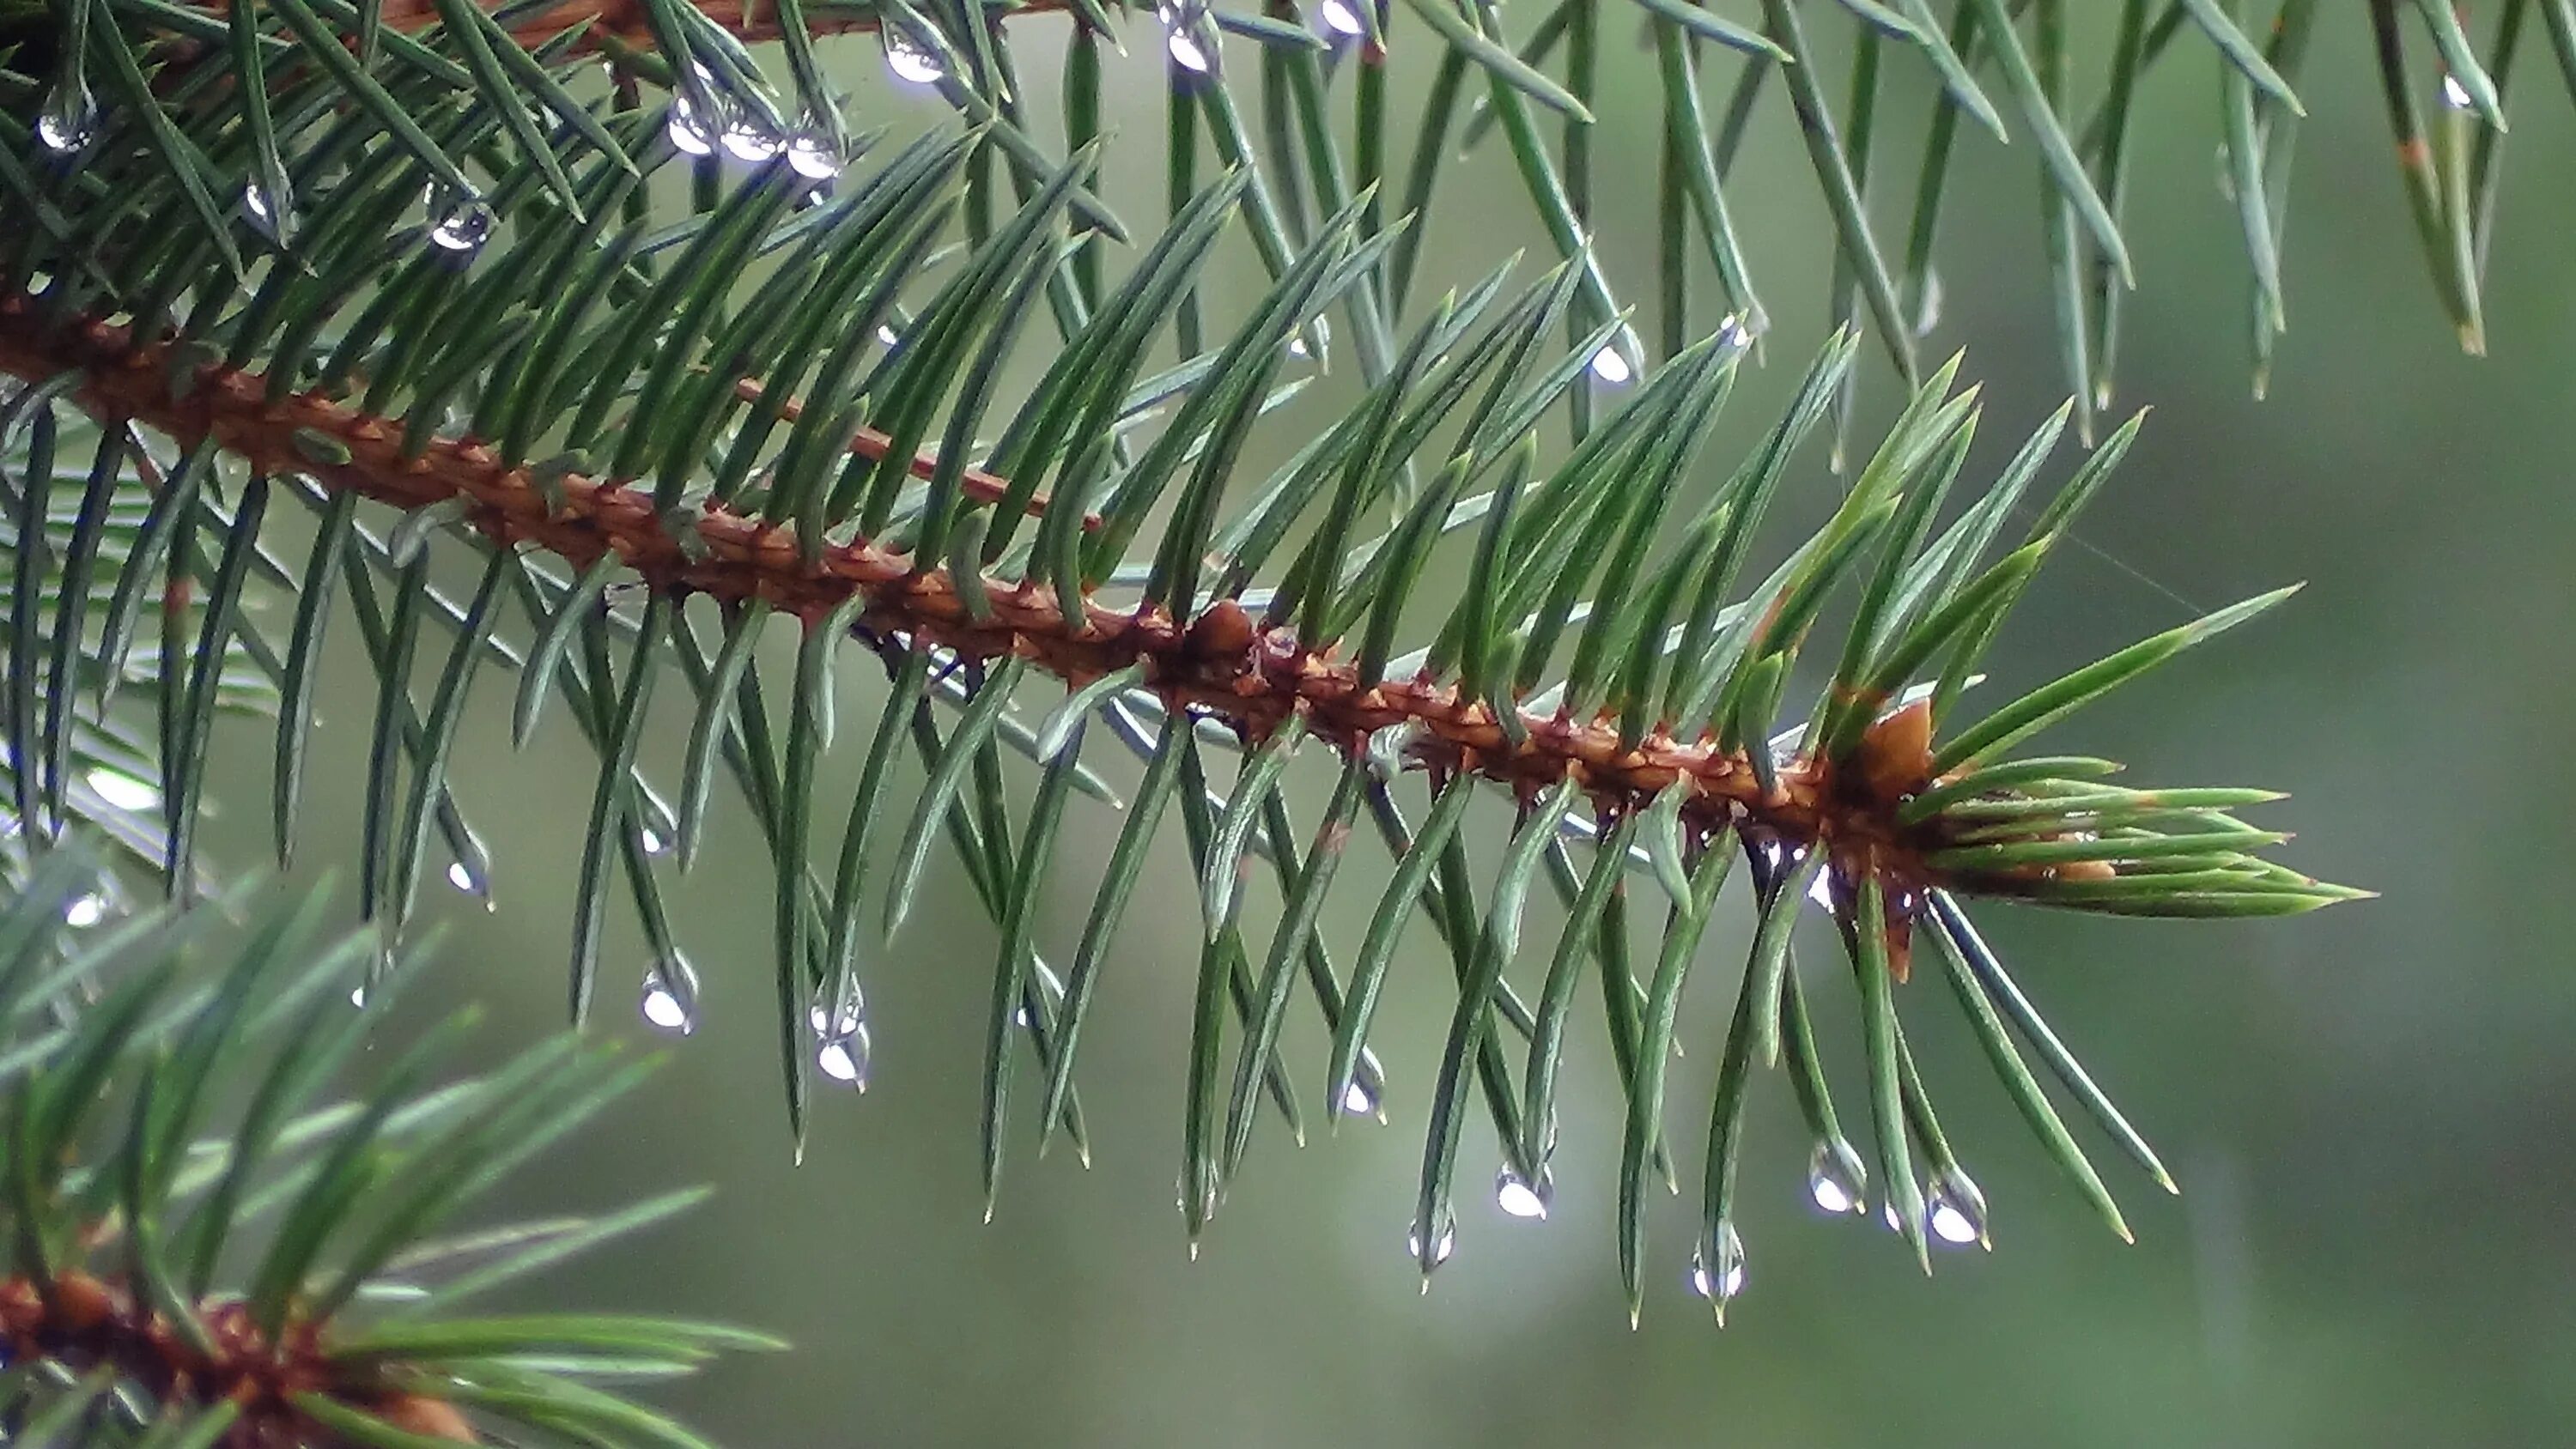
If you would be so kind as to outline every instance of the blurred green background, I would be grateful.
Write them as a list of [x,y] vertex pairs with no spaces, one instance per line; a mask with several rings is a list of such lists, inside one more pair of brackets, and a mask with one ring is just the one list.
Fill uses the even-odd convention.
[[[2565,967],[2576,898],[2566,885],[2576,505],[2562,462],[2576,442],[2570,109],[2542,58],[2521,74],[2488,301],[2493,360],[2460,357],[2435,307],[2403,212],[2358,16],[2337,10],[2311,67],[2288,244],[2291,323],[2270,402],[2247,397],[2244,263],[2217,176],[2216,60],[2182,52],[2153,81],[2126,223],[2140,265],[2117,406],[2159,409],[2134,454],[2005,636],[1994,688],[2010,689],[2284,579],[2310,581],[2294,604],[2048,736],[2045,747],[2126,758],[2141,781],[2274,785],[2291,864],[2386,896],[2289,922],[2170,926],[1987,909],[1981,919],[2036,998],[2177,1170],[2178,1200],[2097,1153],[2140,1238],[2124,1248],[2054,1179],[1937,986],[1901,998],[1952,1136],[1992,1199],[1995,1252],[1942,1251],[1927,1281],[1891,1233],[1804,1204],[1803,1135],[1777,1078],[1758,1082],[1747,1176],[1750,1284],[1721,1332],[1685,1287],[1696,1194],[1651,1204],[1653,1282],[1640,1331],[1621,1312],[1610,1234],[1616,1095],[1594,1017],[1578,1021],[1551,1219],[1524,1223],[1467,1193],[1457,1255],[1424,1296],[1404,1249],[1427,1085],[1449,1009],[1448,962],[1417,921],[1378,1030],[1395,1120],[1321,1131],[1322,1037],[1304,1004],[1289,1044],[1316,1138],[1299,1152],[1271,1118],[1194,1265],[1172,1204],[1196,910],[1169,820],[1158,885],[1131,912],[1081,1062],[1095,1164],[1035,1155],[1023,1100],[995,1221],[980,1222],[974,1104],[993,932],[944,858],[905,932],[865,962],[877,1058],[868,1094],[823,1093],[806,1163],[792,1165],[774,1063],[766,856],[738,805],[720,807],[707,860],[669,889],[706,987],[705,1021],[643,1093],[513,1188],[518,1210],[600,1207],[681,1182],[719,1184],[711,1206],[548,1281],[544,1302],[716,1314],[791,1336],[793,1354],[726,1363],[667,1397],[714,1437],[739,1445],[2107,1445],[2532,1445],[2576,1442],[2576,980]],[[503,680],[487,672],[456,772],[499,862],[497,911],[442,893],[444,994],[494,1003],[493,1054],[559,1023],[570,889],[593,761],[558,707],[527,751],[509,750]],[[2062,394],[2037,242],[2036,154],[1971,142],[1945,213],[1947,314],[1933,346],[1965,345],[1990,407],[1972,470],[1990,471]],[[1777,331],[1701,469],[1712,483],[1771,416],[1824,327],[1828,233],[1776,92],[1730,190]],[[1621,17],[1606,25],[1600,240],[1627,296],[1652,295],[1652,64]],[[1425,279],[1467,280],[1520,244],[1547,253],[1504,152],[1489,144],[1444,180]],[[1671,1108],[1686,1182],[1696,1183],[1710,1069],[1748,932],[1732,899],[1687,998]],[[1161,84],[1142,44],[1114,76],[1110,195],[1134,221],[1161,208]],[[1068,958],[1114,818],[1078,799],[1039,935],[1052,960]],[[360,779],[368,684],[341,629],[313,778]],[[240,730],[216,847],[240,864],[264,853],[265,739]],[[1862,1112],[1846,975],[1822,930],[1807,953],[1848,1115]],[[885,80],[872,40],[854,36],[824,53],[899,136],[942,112]],[[1357,850],[1324,927],[1346,969],[1384,857]],[[1247,468],[1281,458],[1350,395],[1339,374],[1266,429]],[[1013,27],[1033,114],[1054,115],[1058,20]],[[600,1029],[647,1038],[631,1007],[643,947],[621,918]],[[1909,197],[1925,86],[1897,65],[1889,169]],[[1788,512],[1811,524],[1838,492],[1813,446],[1792,473]],[[308,840],[355,841],[355,788],[319,792]],[[675,777],[686,690],[662,693],[647,757]],[[827,759],[820,813],[836,831],[864,726]],[[1210,295],[1224,317],[1256,275],[1238,238]],[[843,721],[871,721],[879,681],[845,667]],[[1303,819],[1330,772],[1310,759],[1291,776]],[[1491,1169],[1481,1122],[1462,1154],[1462,1185]],[[1089,757],[1129,779],[1133,764],[1097,729]],[[1429,56],[1398,51],[1399,96],[1420,86]],[[1554,941],[1553,902],[1540,902],[1528,939]],[[1870,350],[1872,411],[1893,389]]]

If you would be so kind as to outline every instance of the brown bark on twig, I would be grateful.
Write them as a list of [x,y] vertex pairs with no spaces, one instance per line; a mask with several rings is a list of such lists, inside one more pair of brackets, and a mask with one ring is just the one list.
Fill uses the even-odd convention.
[[[1307,646],[1285,628],[1263,629],[1229,601],[1193,622],[1081,600],[1067,609],[1047,584],[986,578],[991,618],[973,617],[947,570],[864,539],[825,546],[809,565],[792,532],[717,506],[692,514],[696,543],[685,550],[645,491],[574,474],[559,480],[557,509],[525,469],[512,469],[480,441],[434,439],[417,458],[404,455],[401,426],[310,392],[269,404],[262,374],[208,364],[177,389],[167,345],[134,342],[120,326],[88,320],[47,332],[23,297],[0,302],[0,371],[33,380],[77,369],[87,378],[73,396],[98,416],[132,420],[189,443],[207,437],[258,468],[299,475],[405,510],[461,499],[469,523],[497,544],[540,547],[580,569],[612,552],[654,588],[736,602],[757,598],[812,623],[860,595],[859,628],[946,647],[972,659],[1025,658],[1071,686],[1135,664],[1164,699],[1229,720],[1250,742],[1265,739],[1293,712],[1339,749],[1356,749],[1377,729],[1413,724],[1408,761],[1441,777],[1466,769],[1525,792],[1571,776],[1606,816],[1641,807],[1678,779],[1692,783],[1688,816],[1702,832],[1749,824],[1793,846],[1822,843],[1846,861],[1910,883],[1931,881],[1915,864],[1928,841],[1895,821],[1894,804],[1922,784],[1927,754],[1907,731],[1921,722],[1907,714],[1885,720],[1862,750],[1863,768],[1841,772],[1814,758],[1783,763],[1766,790],[1746,754],[1660,733],[1626,749],[1613,722],[1522,712],[1516,741],[1486,705],[1430,678],[1364,684],[1349,661]],[[349,461],[317,461],[298,434],[326,437]],[[995,494],[1006,481],[981,475],[979,493]]]

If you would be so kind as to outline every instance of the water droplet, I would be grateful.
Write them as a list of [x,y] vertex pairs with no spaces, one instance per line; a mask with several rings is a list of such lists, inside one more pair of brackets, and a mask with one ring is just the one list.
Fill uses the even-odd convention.
[[1885,1224],[1890,1231],[1902,1233],[1904,1224],[1891,1200],[1882,1205],[1882,1216]]
[[1297,359],[1311,359],[1317,346],[1329,346],[1329,324],[1326,318],[1318,317],[1312,319],[1288,340],[1286,347],[1287,356]]
[[105,918],[110,904],[107,897],[100,892],[88,892],[70,901],[63,912],[66,924],[76,929],[83,929],[96,925]]
[[1341,1110],[1346,1115],[1360,1117],[1373,1117],[1379,1114],[1380,1106],[1378,1098],[1368,1087],[1355,1080],[1346,1086],[1341,1103]]
[[36,121],[35,133],[41,145],[58,156],[68,156],[86,147],[96,136],[101,109],[84,79],[73,75],[56,84],[47,94]]
[[[1063,982],[1042,958],[1032,962],[1040,999],[1049,1004],[1061,1003],[1064,993]],[[1030,1029],[1034,1021],[1028,1006],[1024,1003],[1014,1011],[1013,1021],[1016,1026]]]
[[890,72],[900,81],[916,85],[933,85],[945,76],[944,68],[933,51],[897,25],[886,25],[880,31],[885,62]]
[[276,242],[283,243],[292,231],[292,198],[281,187],[277,195],[283,200],[272,198],[270,190],[260,182],[255,180],[246,183],[243,190],[243,210],[253,227]]
[[1183,70],[1204,76],[1216,74],[1217,52],[1205,25],[1208,12],[1207,0],[1160,0],[1155,9],[1156,18],[1166,31],[1166,50],[1172,62]]
[[826,1077],[864,1091],[866,1087],[871,1045],[869,1032],[863,1022],[847,1032],[828,1036],[822,1040],[817,1051],[817,1066]]
[[781,137],[760,125],[753,119],[746,117],[731,121],[722,131],[720,143],[727,154],[736,160],[748,163],[765,162],[779,155],[786,145]]
[[358,1009],[364,1009],[367,999],[367,988],[363,985],[352,988],[348,997],[351,1007]]
[[1819,1143],[1811,1159],[1808,1186],[1810,1197],[1820,1209],[1835,1216],[1863,1212],[1867,1174],[1855,1150],[1843,1138],[1835,1137]]
[[796,173],[809,179],[827,182],[838,178],[845,164],[843,153],[828,135],[812,127],[799,130],[789,138],[786,148],[787,161]]
[[1635,374],[1634,365],[1621,351],[1619,343],[1614,342],[1602,347],[1591,359],[1590,370],[1599,382],[1612,386],[1622,386],[1632,381]]
[[461,862],[451,862],[447,867],[446,876],[451,886],[461,892],[476,894],[477,882],[472,872]]
[[1917,337],[1927,336],[1937,329],[1942,317],[1946,296],[1941,274],[1937,271],[1929,271],[1924,275],[1914,326]]
[[[1348,0],[1323,0],[1316,11],[1328,36],[1356,37],[1364,33],[1363,19]],[[1372,3],[1372,0],[1359,0],[1359,3]]]
[[1722,1221],[1716,1227],[1711,1244],[1694,1253],[1689,1272],[1689,1283],[1695,1293],[1720,1305],[1740,1295],[1746,1284],[1745,1258],[1740,1238],[1730,1223]]
[[666,124],[666,134],[676,150],[691,156],[707,156],[714,152],[718,131],[722,128],[700,114],[700,108],[687,91],[683,91],[675,97],[669,109]]
[[644,974],[641,982],[640,1009],[643,1018],[659,1031],[684,1036],[693,1033],[698,1020],[699,984],[695,970],[684,957],[674,955],[653,964]]
[[662,854],[668,849],[669,843],[660,833],[649,826],[642,826],[638,832],[638,845],[647,856],[657,856]]
[[[1430,1266],[1437,1266],[1446,1262],[1454,1254],[1456,1243],[1456,1226],[1453,1218],[1443,1222],[1437,1240],[1431,1245]],[[1407,1252],[1418,1262],[1422,1260],[1424,1251],[1420,1225],[1418,1221],[1408,1229]]]
[[864,1021],[864,1007],[854,983],[847,999],[834,1006],[818,999],[809,1010],[809,1026],[819,1037],[845,1036],[858,1030]]
[[1953,1245],[1983,1244],[1988,1241],[1987,1212],[1983,1194],[1965,1172],[1953,1167],[1936,1176],[1928,1194],[1927,1224],[1933,1236],[1940,1241]]
[[1506,1214],[1514,1218],[1542,1220],[1546,1218],[1552,1196],[1552,1181],[1543,1167],[1535,1182],[1525,1181],[1507,1164],[1497,1172],[1495,1191],[1497,1206]]
[[116,769],[100,766],[86,770],[85,779],[91,790],[112,807],[129,812],[140,812],[157,808],[161,799],[159,791],[152,785]]
[[886,348],[891,349],[899,345],[901,340],[900,336],[891,325],[880,324],[876,332],[877,341]]
[[2471,108],[2474,100],[2454,75],[2445,74],[2443,78],[2443,98],[2446,105],[2455,110],[2465,110]]
[[469,192],[459,194],[440,211],[428,234],[430,242],[443,250],[468,256],[479,250],[489,238],[495,223],[494,213],[480,198]]
[[1811,1176],[1810,1183],[1811,1196],[1819,1208],[1830,1214],[1841,1215],[1852,1211],[1857,1204],[1842,1185],[1830,1177],[1819,1174]]
[[1212,72],[1212,55],[1193,35],[1185,31],[1175,31],[1167,36],[1167,49],[1173,61],[1185,69],[1203,75]]

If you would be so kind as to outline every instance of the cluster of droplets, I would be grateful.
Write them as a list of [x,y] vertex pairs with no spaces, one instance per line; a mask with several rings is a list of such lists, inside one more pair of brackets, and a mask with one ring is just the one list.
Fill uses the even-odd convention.
[[1209,0],[1158,0],[1154,15],[1165,31],[1164,45],[1171,64],[1183,72],[1200,77],[1212,77],[1218,72],[1219,54],[1211,24]]
[[[1988,1244],[1986,1205],[1981,1191],[1963,1171],[1951,1166],[1925,1185],[1925,1225],[1932,1239],[1951,1247]],[[1820,1212],[1837,1217],[1868,1214],[1868,1172],[1855,1148],[1836,1135],[1819,1142],[1811,1155],[1806,1187],[1810,1200]],[[1687,1274],[1688,1287],[1723,1312],[1725,1304],[1741,1294],[1747,1281],[1744,1246],[1732,1222],[1723,1221],[1692,1255]],[[1533,1181],[1508,1164],[1497,1170],[1493,1195],[1497,1208],[1508,1217],[1525,1220],[1546,1220],[1554,1200],[1552,1177],[1543,1165]],[[1455,1253],[1455,1219],[1445,1223],[1427,1264],[1438,1267]],[[1355,1084],[1342,1105],[1352,1115],[1374,1109],[1376,1100]],[[1418,1262],[1424,1257],[1419,1223],[1408,1229],[1407,1254]],[[1904,1226],[1891,1200],[1881,1203],[1882,1218],[1892,1231]]]
[[690,158],[717,158],[756,167],[784,158],[794,175],[809,184],[798,204],[809,206],[822,201],[848,161],[838,130],[809,117],[790,128],[764,105],[736,105],[715,88],[713,74],[701,65],[694,68],[695,83],[681,86],[674,94],[665,117],[665,135],[675,150]]

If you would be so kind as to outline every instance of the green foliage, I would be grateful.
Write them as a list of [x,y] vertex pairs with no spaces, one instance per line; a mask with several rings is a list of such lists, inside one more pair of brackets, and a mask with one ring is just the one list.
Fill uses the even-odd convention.
[[[1644,1182],[1673,1170],[1663,1085],[1684,992],[1731,864],[1744,860],[1760,914],[1712,1108],[1700,1281],[1721,1306],[1741,1274],[1733,1162],[1750,1078],[1783,1059],[1814,1141],[1818,1197],[1861,1209],[1872,1176],[1902,1232],[1982,1235],[1983,1200],[1934,1118],[1896,1003],[1921,935],[2035,1136],[2119,1232],[2121,1216],[2022,1050],[2159,1182],[2170,1180],[1968,924],[1973,897],[2162,917],[2284,915],[2352,896],[2261,857],[2280,837],[2236,817],[2264,791],[2115,787],[2110,761],[2009,755],[2027,737],[2284,597],[2263,594],[1962,719],[1999,626],[2135,435],[2121,424],[2032,510],[2062,433],[2105,407],[2126,277],[2122,175],[2140,82],[2166,56],[2202,51],[2229,102],[2229,160],[2255,271],[2258,367],[2282,321],[2277,260],[2297,66],[2318,7],[2292,0],[2258,42],[2225,3],[2125,4],[2099,105],[2077,110],[2065,5],[1764,3],[1758,26],[1675,0],[1566,0],[1518,38],[1483,0],[1240,15],[1177,3],[1157,16],[1169,89],[1168,215],[1132,229],[1099,196],[1101,50],[1120,21],[1089,3],[1069,22],[991,6],[779,7],[790,85],[773,90],[741,38],[680,0],[646,0],[650,49],[524,8],[262,0],[217,15],[156,0],[69,0],[50,75],[15,70],[0,183],[30,223],[0,242],[0,364],[22,381],[0,436],[14,541],[8,724],[20,850],[93,817],[187,893],[212,719],[273,711],[278,852],[294,850],[323,635],[351,615],[376,678],[358,869],[361,914],[398,941],[437,841],[470,891],[496,871],[448,787],[453,740],[476,679],[510,672],[519,736],[566,715],[600,758],[576,881],[569,996],[576,1025],[594,1002],[613,874],[653,946],[647,1014],[685,1030],[699,989],[657,885],[665,845],[694,862],[723,773],[774,864],[774,990],[789,1117],[801,1143],[813,1076],[864,1083],[871,944],[903,923],[942,839],[1000,934],[984,1036],[983,1175],[996,1191],[1022,1046],[1044,1081],[1039,1120],[1082,1144],[1074,1055],[1151,842],[1176,802],[1203,912],[1182,1133],[1182,1213],[1202,1232],[1268,1110],[1303,1132],[1280,1027],[1303,985],[1332,1035],[1327,1110],[1376,1110],[1387,1089],[1369,1027],[1411,918],[1427,916],[1460,988],[1429,1095],[1414,1244],[1426,1273],[1447,1255],[1462,1126],[1479,1098],[1505,1152],[1503,1187],[1544,1208],[1557,1075],[1581,978],[1596,976],[1624,1100],[1619,1253],[1632,1305],[1642,1296]],[[2001,135],[2010,111],[2038,166],[2070,401],[1985,486],[1963,486],[1978,402],[1914,353],[1938,306],[1933,244],[1959,117]],[[1765,316],[1729,227],[1725,182],[1753,104],[1773,77],[1789,95],[1838,244],[1833,330],[1759,446],[1727,470],[1701,457]],[[1646,24],[1663,90],[1658,363],[1588,245],[1602,22]],[[1423,233],[1452,144],[1498,130],[1560,255],[1554,267],[1417,298]],[[2466,105],[2418,178],[2445,302],[2469,338],[2516,3],[2485,75],[2442,5],[2422,8]],[[1860,982],[1873,1166],[1846,1140],[1827,1087],[1790,937],[1811,897],[1827,905]],[[896,75],[936,88],[965,121],[863,146],[805,40],[816,29],[876,26]],[[1905,250],[1883,248],[1868,221],[1883,69],[1903,61],[1939,81]],[[1068,972],[1047,965],[1035,910],[1078,791],[1125,811]],[[818,761],[839,739],[834,674],[855,648],[892,678],[833,854],[817,855]],[[1748,585],[1759,530],[1824,430],[1857,463],[1830,518]],[[1370,926],[1347,973],[1317,926],[1363,812],[1387,847]],[[1070,22],[1061,147],[1019,100],[1010,31]],[[1906,387],[1904,410],[1874,447],[1851,435],[1864,320]],[[1568,909],[1534,1005],[1512,981],[1528,899],[1541,872]],[[1390,169],[1386,65],[1434,54],[1411,170]],[[672,795],[637,764],[672,673],[694,714]],[[1318,418],[1295,374],[1343,347],[1361,396]],[[1488,880],[1467,843],[1483,780],[1517,811]],[[1336,770],[1321,820],[1301,829],[1282,781],[1320,748]],[[1267,286],[1220,299],[1201,277],[1229,237],[1260,257]],[[153,782],[156,811],[100,810],[71,764]],[[1853,85],[1838,111],[1821,80],[1819,33],[1849,20]],[[314,514],[301,562],[268,554],[273,496]],[[1283,908],[1266,945],[1245,916],[1255,858],[1271,862]],[[1082,759],[1100,737],[1145,762],[1125,802]],[[2390,3],[2373,6],[2403,135],[2413,103]],[[1246,439],[1277,426],[1305,440],[1283,466],[1254,478]],[[791,682],[778,686],[758,646],[789,614],[801,630]],[[109,696],[128,675],[158,684],[154,724],[127,724]],[[1700,66],[1737,67],[1723,121],[1706,123]],[[1647,970],[1630,960],[1637,905],[1666,917]],[[906,740],[927,774],[908,807],[892,795]],[[151,650],[128,653],[154,588],[165,604]],[[1454,598],[1423,584],[1435,556],[1465,568]],[[1408,774],[1433,784],[1419,830],[1399,797]],[[1006,790],[1006,754],[1037,768],[1026,805]],[[1029,352],[1046,365],[1015,398],[1008,365]],[[1704,255],[1727,316],[1694,299]],[[94,71],[119,99],[79,106]]]
[[595,1445],[693,1446],[704,1442],[664,1416],[594,1384],[691,1370],[717,1351],[776,1346],[754,1334],[707,1324],[610,1315],[463,1316],[457,1308],[574,1254],[667,1218],[700,1195],[679,1192],[614,1213],[455,1232],[450,1224],[478,1197],[637,1082],[642,1066],[561,1034],[481,1078],[433,1085],[433,1061],[474,1019],[463,1009],[424,1034],[355,1099],[324,1097],[354,1051],[386,1031],[386,1006],[421,966],[370,973],[374,934],[331,936],[327,900],[235,891],[195,911],[106,912],[103,880],[75,843],[46,854],[0,913],[0,1113],[10,1123],[0,1225],[12,1247],[0,1308],[10,1347],[0,1397],[11,1442],[29,1445],[365,1445],[391,1449],[502,1434]]

